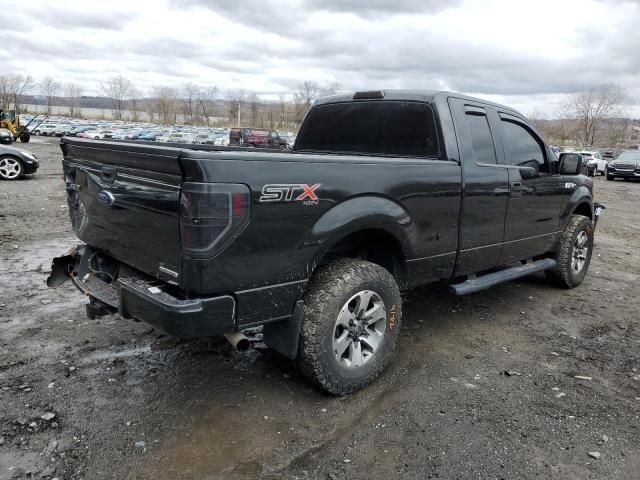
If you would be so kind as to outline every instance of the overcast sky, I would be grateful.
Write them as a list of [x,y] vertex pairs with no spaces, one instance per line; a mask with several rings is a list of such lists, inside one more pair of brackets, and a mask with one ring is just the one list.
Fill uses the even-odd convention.
[[599,83],[617,82],[627,88],[633,102],[629,113],[640,118],[640,1],[610,0],[263,0],[110,0],[106,1],[29,0],[2,17],[3,45],[0,49],[0,72],[15,72],[40,77],[50,74],[62,82],[78,82],[86,94],[96,94],[99,80],[122,73],[143,90],[162,84],[178,87],[186,82],[217,86],[222,90],[245,89],[270,98],[293,91],[302,81],[313,80],[323,84],[338,82],[347,90],[393,88],[448,89],[487,98],[514,106],[529,115],[534,109],[552,118],[563,95]]

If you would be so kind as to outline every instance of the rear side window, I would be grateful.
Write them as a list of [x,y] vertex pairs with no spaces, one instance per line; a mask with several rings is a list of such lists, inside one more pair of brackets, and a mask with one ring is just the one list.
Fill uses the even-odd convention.
[[506,163],[511,165],[534,168],[539,172],[547,172],[547,170],[543,148],[537,139],[523,126],[518,123],[503,119],[501,121],[504,134],[506,146]]
[[487,117],[481,114],[467,112],[466,117],[471,137],[474,154],[477,163],[484,164],[497,164],[496,154],[492,136]]
[[433,109],[425,103],[396,101],[367,101],[330,104],[316,107],[311,110],[297,139],[296,149],[338,153],[352,153],[397,156],[439,157],[439,150]]

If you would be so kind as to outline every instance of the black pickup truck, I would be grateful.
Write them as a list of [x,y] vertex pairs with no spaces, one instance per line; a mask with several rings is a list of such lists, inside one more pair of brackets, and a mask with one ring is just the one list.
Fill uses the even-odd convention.
[[595,221],[591,179],[581,174],[581,156],[567,153],[559,161],[525,117],[507,107],[456,94],[424,91],[372,91],[318,99],[305,118],[292,152],[89,140],[63,138],[61,144],[71,222],[78,237],[85,243],[66,256],[55,259],[49,284],[54,287],[68,278],[91,299],[86,310],[90,317],[111,313],[147,323],[171,335],[183,338],[224,335],[237,344],[243,329],[263,325],[266,345],[297,361],[310,379],[330,393],[347,394],[367,385],[382,371],[395,345],[403,314],[400,292],[428,282],[445,281],[460,295],[543,270],[551,281],[568,289],[582,284],[592,255]]

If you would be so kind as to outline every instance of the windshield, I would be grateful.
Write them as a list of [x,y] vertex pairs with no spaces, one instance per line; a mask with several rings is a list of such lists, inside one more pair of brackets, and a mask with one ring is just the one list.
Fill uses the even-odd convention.
[[312,109],[298,136],[296,146],[297,150],[307,150],[344,153],[375,154],[397,156],[412,156],[435,157],[439,156],[439,150],[434,117],[431,107],[425,103],[401,101],[361,101],[329,104],[316,107]]
[[626,150],[617,157],[616,161],[640,161],[640,150]]

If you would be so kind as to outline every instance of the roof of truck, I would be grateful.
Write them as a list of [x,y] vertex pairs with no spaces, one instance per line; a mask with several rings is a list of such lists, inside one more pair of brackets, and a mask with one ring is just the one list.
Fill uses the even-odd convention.
[[[370,92],[383,92],[384,98],[361,98],[361,100],[387,100],[414,101],[432,103],[439,97],[453,97],[485,104],[522,115],[514,109],[504,105],[495,103],[490,101],[453,92],[433,90],[412,90],[387,89],[383,90],[374,90]],[[348,92],[348,93],[333,95],[320,98],[316,101],[316,105],[344,102],[354,100],[354,95],[361,92]]]

